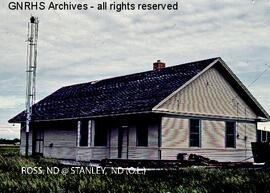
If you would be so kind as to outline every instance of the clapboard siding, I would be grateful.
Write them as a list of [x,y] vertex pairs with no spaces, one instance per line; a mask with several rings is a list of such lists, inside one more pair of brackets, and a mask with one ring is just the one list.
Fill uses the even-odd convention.
[[158,110],[174,112],[179,113],[190,114],[207,115],[218,116],[233,117],[248,118],[252,119],[256,118],[256,114],[252,110],[246,103],[238,94],[227,81],[218,70],[212,67],[199,77],[174,95],[158,108]]
[[218,121],[205,120],[201,121],[201,134],[202,148],[217,149],[224,149],[225,145],[225,122],[223,121]]
[[[136,126],[135,124],[131,124],[127,127],[123,128],[123,139],[122,154],[122,158],[125,159],[128,157],[128,159],[157,159],[158,157],[158,123],[154,121],[150,121],[148,125],[148,147],[137,147],[137,143]],[[109,147],[108,148],[109,154],[109,158],[113,159],[118,158],[118,128],[111,128],[110,131],[110,142],[111,146]],[[128,145],[127,142],[127,138],[128,140]],[[128,154],[127,156],[127,152],[128,150]],[[127,136],[128,133],[128,138]]]
[[117,147],[118,145],[118,128],[111,128],[110,131],[111,132],[110,137],[110,143],[111,147]]
[[151,147],[158,147],[158,135],[159,123],[157,122],[150,122],[148,128],[148,146]]
[[118,128],[116,127],[112,128],[110,130],[110,139],[109,139],[110,141],[109,158],[115,159],[118,158]]
[[103,159],[108,158],[107,152],[108,154],[108,148],[106,147],[77,147],[76,161],[86,161],[95,160],[99,160]]
[[135,125],[131,125],[129,128],[129,147],[136,147],[137,142],[136,127]]
[[163,117],[162,120],[162,147],[170,147],[187,148],[189,145],[189,140],[188,142],[189,136],[188,128],[189,122],[189,120],[187,119],[175,118],[167,117]]
[[[108,145],[105,147],[97,147],[93,146],[89,147],[77,147],[77,131],[76,122],[70,124],[62,123],[52,124],[36,124],[35,127],[37,129],[41,128],[44,129],[44,148],[43,153],[44,157],[62,159],[71,159],[81,161],[100,160],[106,158],[118,158],[118,132],[119,128],[115,127],[111,128],[108,128]],[[158,155],[158,124],[154,121],[150,121],[148,125],[148,147],[137,147],[136,145],[137,141],[136,136],[136,128],[135,124],[131,124],[127,127],[123,127],[123,139],[122,154],[122,158],[125,159],[129,156],[129,159],[133,158],[136,159],[157,159]],[[22,128],[21,135],[22,139],[21,148],[21,153],[24,154],[25,148],[25,133]],[[29,153],[32,154],[32,135],[30,131],[30,140]]]
[[128,140],[127,139],[128,135],[127,137],[128,133],[128,128],[124,128],[123,131],[123,137],[122,152],[122,157],[123,159],[127,159],[128,158],[127,155],[127,142]]
[[[66,159],[75,159],[76,157],[76,144],[77,132],[76,127],[72,128],[62,126],[58,127],[60,126],[55,127],[51,126],[50,128],[46,128],[44,131],[44,157],[48,157]],[[49,146],[52,144],[52,147]]]
[[129,159],[149,159],[153,160],[154,159],[158,159],[158,148],[156,147],[129,147]]
[[251,142],[256,141],[256,123],[237,122],[236,133],[237,134],[236,141],[236,148],[225,148],[225,120],[209,120],[205,119],[201,120],[201,148],[189,148],[189,119],[174,117],[162,117],[162,149],[161,147],[162,154],[161,159],[176,159],[178,153],[195,153],[201,155],[220,161],[241,161],[247,158],[252,156],[251,147]]
[[[136,123],[128,124],[128,127],[124,127],[122,155],[122,159],[159,159],[159,150],[161,150],[161,159],[176,159],[178,153],[195,153],[201,155],[220,161],[241,161],[251,156],[251,146],[249,142],[256,141],[256,123],[246,122],[237,122],[237,129],[236,148],[225,148],[225,121],[221,119],[217,119],[205,118],[201,120],[201,148],[189,148],[189,119],[176,116],[168,116],[170,115],[157,119],[148,121],[148,147],[137,147]],[[80,161],[100,160],[106,158],[118,158],[118,134],[119,128],[114,126],[115,127],[108,128],[108,142],[106,147],[99,146],[79,147],[76,146],[77,136],[77,131],[76,124],[55,124],[57,125],[50,124],[41,126],[44,130],[44,157],[62,159],[70,159]],[[25,148],[25,132],[22,128],[21,133],[22,140],[21,143],[21,154],[24,154]],[[161,148],[158,147],[158,133],[161,122]],[[32,150],[32,133],[30,129],[30,142],[29,153],[31,156]],[[34,127],[38,128],[38,124]]]
[[149,121],[148,126],[148,147],[139,147],[135,144],[137,144],[136,126],[134,125],[130,127],[129,128],[129,141],[128,154],[129,152],[128,158],[131,159],[158,159],[158,135],[159,123],[155,121]]
[[118,147],[116,146],[112,146],[114,147],[110,147],[110,153],[109,158],[112,159],[117,159],[118,157]]
[[76,147],[72,147],[58,146],[51,147],[45,146],[44,148],[44,152],[43,156],[47,158],[51,158],[64,159],[70,159],[75,160],[76,156]]
[[50,146],[51,142],[53,145],[53,147],[63,146],[66,147],[76,147],[76,139],[77,135],[76,128],[72,129],[58,128],[49,128],[44,131],[44,138],[45,138],[44,142],[44,146],[46,147]]
[[[236,143],[236,147],[239,149],[251,149],[251,142],[256,142],[256,124],[254,123],[238,123],[237,126],[237,131],[238,137]],[[245,137],[246,135],[246,139],[245,141]]]

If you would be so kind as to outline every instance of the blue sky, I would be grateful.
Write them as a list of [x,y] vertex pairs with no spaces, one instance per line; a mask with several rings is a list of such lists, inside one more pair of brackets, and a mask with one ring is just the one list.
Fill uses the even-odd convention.
[[[67,85],[148,70],[152,69],[152,63],[158,59],[164,61],[168,66],[219,56],[224,60],[246,86],[250,84],[254,79],[270,65],[270,0],[255,1],[243,0],[185,0],[179,1],[181,8],[177,11],[124,11],[119,13],[111,11],[98,11],[92,10],[80,11],[10,11],[7,7],[8,0],[1,0],[0,7],[0,36],[1,40],[0,51],[0,137],[11,138],[19,136],[19,126],[6,123],[8,119],[24,109],[25,97],[25,72],[27,23],[31,14],[39,17],[40,23],[39,30],[37,84],[37,99],[39,100],[61,87]],[[249,89],[268,112],[270,112],[270,70],[267,70]],[[89,0],[71,0],[71,2],[89,3]],[[176,2],[174,1],[140,1],[129,1],[131,2]]]

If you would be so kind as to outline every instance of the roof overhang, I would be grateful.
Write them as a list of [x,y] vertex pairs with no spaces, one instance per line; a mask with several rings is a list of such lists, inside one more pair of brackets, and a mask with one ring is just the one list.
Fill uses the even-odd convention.
[[247,95],[251,100],[254,104],[253,108],[254,107],[255,107],[259,113],[259,117],[263,118],[265,120],[263,121],[270,120],[270,116],[266,111],[260,104],[256,99],[245,86],[239,79],[232,71],[227,65],[220,57],[219,59],[220,65],[221,63],[223,68],[224,67],[231,76],[238,84],[243,91],[243,93]]
[[[139,112],[135,112],[123,113],[113,114],[97,115],[93,116],[77,117],[68,118],[54,119],[48,119],[36,120],[31,121],[33,122],[41,122],[58,121],[62,121],[75,120],[90,119],[94,119],[106,117],[114,117],[123,116],[134,115],[149,114],[154,112],[152,111],[143,111]],[[11,122],[10,120],[7,122],[12,123],[23,123],[26,121],[20,122]]]

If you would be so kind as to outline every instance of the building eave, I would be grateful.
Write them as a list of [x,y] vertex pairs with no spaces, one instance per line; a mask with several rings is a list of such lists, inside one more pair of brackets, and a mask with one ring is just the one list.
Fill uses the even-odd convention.
[[167,110],[154,110],[153,113],[161,114],[165,115],[178,117],[185,118],[198,118],[205,119],[222,120],[231,120],[241,122],[258,122],[258,119],[254,118],[245,118],[239,117],[225,116],[217,115],[199,114],[193,113],[175,112]]
[[[97,115],[93,116],[79,117],[66,118],[56,119],[51,119],[35,120],[31,121],[34,122],[42,122],[57,121],[61,121],[74,120],[89,119],[93,119],[105,117],[109,117],[122,116],[130,115],[143,114],[149,114],[154,112],[152,111],[140,111],[142,112],[137,112],[123,113],[113,114]],[[23,123],[26,121],[18,121],[16,122],[8,122],[11,123]]]
[[269,121],[270,120],[270,116],[266,111],[260,104],[256,99],[250,92],[246,87],[241,81],[232,71],[227,65],[220,57],[219,60],[219,61],[222,65],[229,73],[232,77],[240,86],[244,91],[250,98],[261,111],[264,115],[265,116],[264,118]]

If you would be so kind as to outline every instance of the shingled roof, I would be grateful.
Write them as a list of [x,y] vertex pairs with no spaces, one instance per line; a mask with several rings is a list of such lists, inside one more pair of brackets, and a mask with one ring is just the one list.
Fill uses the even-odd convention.
[[[33,106],[33,111],[32,120],[55,120],[71,118],[79,118],[95,116],[109,115],[129,113],[146,112],[151,111],[153,107],[196,75],[217,59],[218,58],[212,58],[210,59],[169,67],[159,70],[154,70],[128,75],[91,82],[63,87],[41,100]],[[25,110],[13,118],[8,121],[10,122],[25,122]]]

